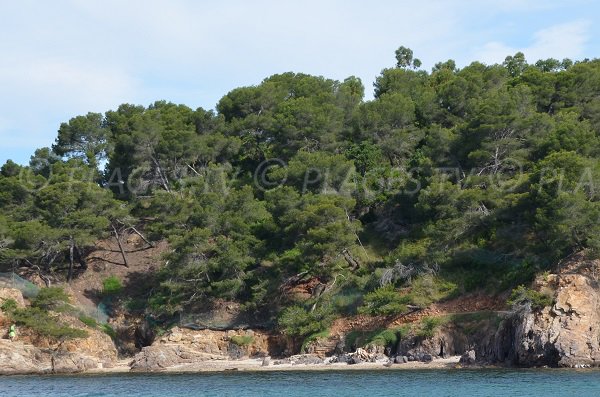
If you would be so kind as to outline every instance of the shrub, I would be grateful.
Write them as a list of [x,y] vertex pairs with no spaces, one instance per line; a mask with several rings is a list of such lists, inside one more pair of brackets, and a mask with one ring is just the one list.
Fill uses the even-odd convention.
[[317,333],[309,335],[309,336],[305,338],[302,344],[300,351],[302,352],[306,352],[306,347],[307,349],[308,344],[319,339],[323,339],[328,338],[330,333],[328,329]]
[[366,344],[371,344],[379,346],[392,346],[396,344],[400,338],[405,337],[408,333],[408,327],[398,327],[400,328],[388,329],[384,329],[377,332],[371,335],[366,342]]
[[249,335],[235,335],[231,337],[230,337],[229,341],[235,345],[245,347],[243,346],[248,346],[254,342],[254,337]]
[[457,293],[457,284],[443,280],[438,277],[430,275],[424,275],[413,280],[411,287],[411,291],[409,295],[412,304],[420,307],[424,307],[434,302],[451,297]]
[[279,325],[286,334],[295,337],[304,337],[308,335],[320,332],[328,328],[333,320],[333,315],[329,306],[320,307],[311,312],[300,306],[293,306],[284,310],[281,314],[278,321]]
[[407,336],[409,332],[409,327],[405,326],[388,329],[379,329],[367,332],[353,331],[347,334],[345,341],[346,345],[350,347],[355,346],[357,347],[364,346],[371,344],[379,346],[392,347],[397,344],[398,340]]
[[392,286],[385,286],[368,293],[364,297],[363,305],[359,309],[359,313],[374,315],[387,315],[403,313],[407,311],[407,304],[411,302],[409,297],[400,295]]
[[103,294],[107,296],[117,295],[118,294],[122,291],[123,287],[121,281],[118,277],[114,276],[110,276],[103,280]]
[[4,300],[0,306],[0,310],[5,313],[10,315],[12,313],[17,309],[17,303],[14,299],[10,298],[5,300]]
[[79,320],[86,325],[92,328],[96,328],[98,324],[97,325],[97,321],[94,318],[86,316],[85,317],[84,315],[79,317]]
[[530,288],[520,285],[512,291],[510,298],[508,299],[508,303],[516,310],[524,309],[528,307],[532,310],[538,310],[544,307],[550,306],[554,303],[553,298],[549,293],[544,293],[536,291]]
[[437,328],[444,323],[444,319],[440,317],[424,317],[421,321],[420,326],[416,333],[417,336],[423,338],[429,338],[433,337]]
[[100,327],[103,332],[111,337],[112,340],[116,339],[117,335],[115,330],[108,324],[101,324]]
[[88,334],[85,330],[73,328],[60,322],[46,311],[38,307],[31,307],[23,309],[16,309],[11,316],[12,321],[14,321],[18,324],[29,328],[41,335],[57,339],[63,339],[82,338],[87,336]]
[[42,288],[32,302],[33,307],[42,309],[47,310],[60,311],[64,311],[70,299],[67,293],[60,287],[49,287],[47,288]]

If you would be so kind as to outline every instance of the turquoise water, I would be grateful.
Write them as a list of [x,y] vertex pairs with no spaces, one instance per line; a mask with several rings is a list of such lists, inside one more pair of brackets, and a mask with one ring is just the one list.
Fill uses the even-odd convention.
[[177,396],[281,396],[285,397],[316,396],[449,396],[469,397],[474,396],[545,396],[600,396],[600,371],[548,370],[487,370],[460,370],[352,371],[228,373],[149,375],[64,376],[35,377],[31,376],[0,377],[0,397],[57,396],[158,396],[162,397]]

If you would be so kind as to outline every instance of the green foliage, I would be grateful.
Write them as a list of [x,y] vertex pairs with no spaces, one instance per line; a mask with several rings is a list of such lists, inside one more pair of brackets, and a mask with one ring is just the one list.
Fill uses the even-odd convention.
[[366,332],[356,331],[352,331],[346,335],[345,344],[351,348],[370,345],[374,345],[388,347],[393,347],[397,344],[399,340],[408,336],[410,332],[410,329],[407,325],[395,328],[378,329]]
[[47,311],[51,310],[56,311],[64,311],[65,306],[69,303],[70,299],[67,293],[60,287],[49,287],[40,289],[38,295],[31,301],[32,307],[42,309]]
[[100,324],[100,327],[102,331],[106,334],[111,337],[111,339],[115,340],[117,336],[117,334],[113,327],[111,325],[107,324]]
[[0,310],[5,313],[9,314],[9,315],[14,312],[17,308],[17,303],[14,299],[10,298],[2,301],[2,303],[0,306]]
[[80,316],[79,319],[80,321],[89,327],[94,328],[96,328],[98,325],[97,321],[94,318],[86,316]]
[[320,339],[325,339],[329,337],[330,333],[329,329],[326,329],[319,332],[310,335],[305,338],[300,349],[300,352],[306,352],[307,350],[308,345],[313,342],[317,341]]
[[39,307],[31,307],[27,308],[14,310],[10,316],[11,320],[22,326],[28,327],[40,335],[56,339],[62,340],[87,337],[88,333],[84,330],[71,327],[62,323],[47,311]]
[[454,297],[458,292],[458,288],[455,283],[445,280],[440,277],[434,277],[430,275],[425,275],[414,280],[411,285],[411,289],[408,295],[412,304],[421,307],[425,307],[434,302]]
[[362,313],[374,315],[387,315],[400,314],[407,311],[407,305],[410,299],[402,295],[390,286],[385,286],[368,293],[364,297],[364,301],[363,306],[359,308],[359,312]]
[[102,291],[103,295],[108,296],[113,296],[121,293],[123,289],[123,285],[120,279],[116,276],[109,276],[103,280],[102,284],[103,286]]
[[[67,309],[69,298],[62,288],[58,287],[42,288],[38,295],[32,302],[30,307],[22,308],[18,308],[16,302],[12,299],[5,300],[0,308],[9,316],[10,320],[15,322],[19,325],[24,326],[31,329],[40,335],[60,340],[86,337],[88,334],[85,330],[74,328],[62,323],[51,311],[63,311]],[[95,326],[95,320],[85,317],[81,317],[80,320],[90,326]],[[92,321],[94,325],[90,325]]]
[[[436,63],[431,71],[422,70],[411,49],[400,46],[395,54],[395,67],[385,68],[375,80],[373,100],[364,101],[365,87],[354,75],[342,81],[292,72],[270,76],[255,86],[236,88],[222,97],[214,112],[157,100],[148,106],[125,104],[103,114],[93,113],[77,116],[60,125],[54,146],[36,150],[28,166],[8,161],[0,168],[0,270],[25,269],[69,280],[87,269],[86,259],[96,247],[97,240],[134,225],[152,240],[168,240],[169,248],[161,259],[166,264],[146,282],[148,295],[125,297],[126,308],[158,317],[164,326],[184,310],[206,310],[230,300],[266,324],[277,322],[290,335],[303,338],[325,330],[335,315],[354,314],[363,295],[362,313],[388,315],[404,312],[407,305],[425,306],[464,291],[484,290],[501,291],[523,284],[575,251],[597,258],[600,254],[600,137],[600,60],[542,59],[530,65],[521,52],[507,57],[502,64],[486,65],[477,61],[460,69],[452,59]],[[59,292],[43,291],[33,307],[55,311],[67,304]],[[317,284],[326,294],[302,301],[294,291]],[[135,290],[113,278],[102,287],[107,295]],[[539,297],[522,291],[526,301],[540,306]]]
[[234,344],[241,347],[245,347],[248,346],[254,342],[254,337],[249,335],[235,335],[231,337],[230,336],[229,341]]
[[324,331],[330,326],[333,320],[333,315],[328,307],[320,307],[313,311],[308,310],[300,306],[292,306],[285,309],[281,314],[278,321],[280,327],[284,333],[293,337],[304,337]]
[[532,310],[539,310],[545,307],[551,306],[554,302],[554,298],[548,293],[540,292],[527,287],[520,285],[512,291],[507,303],[517,310],[528,307]]
[[416,331],[416,335],[421,338],[427,339],[433,337],[437,329],[446,322],[447,319],[440,317],[426,317],[422,319],[418,328]]

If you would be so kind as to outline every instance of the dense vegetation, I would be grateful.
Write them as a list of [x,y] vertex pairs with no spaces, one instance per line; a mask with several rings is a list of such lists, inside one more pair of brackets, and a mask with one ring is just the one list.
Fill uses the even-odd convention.
[[[502,291],[530,281],[534,275],[576,251],[596,255],[600,246],[600,191],[596,190],[600,160],[600,60],[542,60],[530,65],[519,52],[498,66],[475,62],[459,70],[452,60],[436,64],[430,72],[420,69],[421,63],[403,46],[397,52],[397,66],[384,69],[374,83],[374,100],[364,101],[364,85],[353,76],[342,82],[298,73],[275,74],[256,86],[237,88],[222,97],[214,112],[160,101],[147,107],[125,104],[104,114],[88,113],[61,124],[54,146],[37,150],[26,167],[7,161],[0,170],[0,272],[13,268],[68,280],[86,268],[85,258],[96,240],[135,226],[152,240],[167,239],[171,249],[144,302],[144,311],[164,320],[183,310],[193,311],[220,301],[233,301],[268,324],[278,324],[294,336],[306,336],[320,332],[337,316],[351,313],[390,314],[475,289]],[[105,284],[106,293],[122,289],[111,280]],[[298,292],[310,284],[310,297]]]

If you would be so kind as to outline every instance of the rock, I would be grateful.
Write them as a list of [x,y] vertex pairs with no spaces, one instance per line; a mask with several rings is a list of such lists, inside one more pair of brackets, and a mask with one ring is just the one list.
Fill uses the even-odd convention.
[[270,365],[270,358],[269,356],[265,356],[262,361],[262,362],[261,366],[265,367]]
[[470,350],[468,351],[467,351],[460,357],[459,362],[462,365],[472,365],[476,363],[476,355],[475,350]]
[[425,362],[429,362],[433,361],[433,356],[429,354],[424,354],[420,356],[420,361]]
[[316,355],[310,354],[300,354],[302,355],[297,355],[289,357],[289,360],[292,365],[307,365],[322,364],[324,363],[324,359]]
[[408,361],[408,357],[404,356],[402,356],[402,359],[403,363],[408,363],[409,359]]
[[171,332],[173,333],[169,334],[167,338],[169,342],[179,342],[181,341],[183,336],[182,335],[180,332]]
[[11,342],[5,339],[0,339],[0,374],[4,375],[23,374],[43,374],[52,372],[51,354],[43,350],[30,345],[26,345],[20,342]]
[[350,358],[347,363],[351,365],[358,364],[359,364],[365,361],[359,356],[354,356]]
[[154,344],[150,346],[142,348],[141,352],[135,356],[130,366],[132,371],[147,371],[151,372],[160,371],[170,367],[193,364],[212,359],[224,359],[225,357],[221,356],[217,356],[207,353],[192,350],[185,346],[173,344]]
[[89,370],[98,368],[98,362],[96,359],[77,353],[57,353],[52,356],[52,372],[58,374],[80,373]]
[[403,356],[397,356],[394,358],[394,362],[397,364],[402,364],[404,363]]
[[[96,361],[96,363],[102,363],[104,367],[109,367],[113,365],[117,362],[118,354],[114,343],[110,337],[105,333],[99,330],[87,327],[88,336],[85,338],[78,338],[64,341],[57,350],[60,354],[66,352],[79,354],[83,357],[87,357]],[[97,364],[92,368],[97,368]],[[63,321],[68,322],[65,318]]]
[[478,346],[477,357],[484,357],[487,361],[498,362],[518,366],[530,366],[569,367],[577,365],[597,366],[600,361],[600,319],[600,287],[590,274],[564,274],[547,276],[546,288],[553,288],[556,292],[554,305],[534,312],[525,310],[515,314],[504,322],[489,343]]
[[[285,338],[264,332],[248,330],[230,330],[218,331],[205,329],[203,330],[194,330],[178,327],[174,327],[170,332],[157,339],[153,342],[152,346],[164,344],[169,345],[178,345],[182,347],[187,351],[218,356],[222,356],[222,358],[237,359],[245,357],[262,357],[272,354],[280,354],[286,344]],[[232,337],[249,337],[249,343],[241,346],[233,342]]]
[[20,290],[13,288],[0,288],[0,306],[5,300],[12,299],[17,303],[17,307],[21,308],[25,306],[25,304],[23,296]]
[[232,359],[240,359],[248,356],[248,352],[247,349],[234,343],[230,343],[227,349],[227,353],[229,358]]

